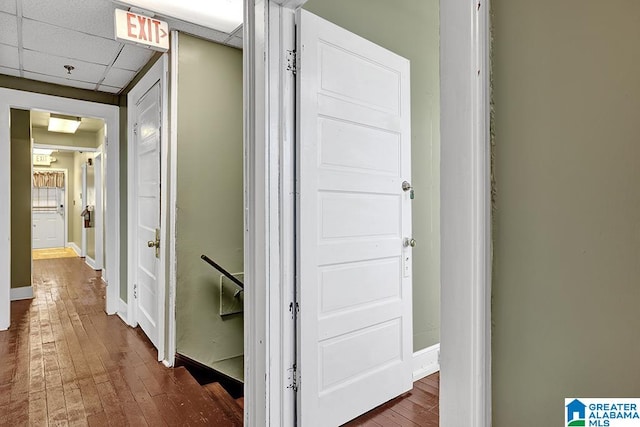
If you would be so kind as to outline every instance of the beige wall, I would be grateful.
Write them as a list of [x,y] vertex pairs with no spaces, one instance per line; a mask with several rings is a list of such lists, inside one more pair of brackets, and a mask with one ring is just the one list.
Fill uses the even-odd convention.
[[177,286],[176,307],[177,352],[237,379],[242,379],[243,329],[243,315],[237,315],[221,318],[219,314],[219,273],[202,261],[199,255],[206,254],[233,273],[243,271],[243,226],[242,51],[180,34],[178,48],[177,194],[176,237]]
[[563,419],[564,397],[640,397],[640,190],[640,144],[637,136],[640,113],[640,48],[640,3],[626,0],[598,1],[557,1],[493,0],[494,22],[495,173],[497,181],[497,208],[494,219],[493,342],[493,426],[559,426]]
[[31,215],[31,186],[32,180],[31,163],[31,136],[30,113],[25,110],[11,109],[11,284],[12,288],[31,286],[31,234],[32,230]]
[[54,132],[50,132],[45,128],[33,128],[33,133],[34,143],[39,144],[53,145],[78,147],[97,148],[100,144],[98,132],[88,131],[82,131],[78,130],[75,134],[70,134]]
[[414,350],[419,350],[440,342],[440,279],[439,164],[440,155],[439,128],[439,6],[438,0],[311,0],[303,7],[311,12],[370,40],[410,60],[411,64],[412,154],[412,183],[415,190],[415,198],[413,202],[413,236],[419,243],[414,250],[413,275],[413,310]]

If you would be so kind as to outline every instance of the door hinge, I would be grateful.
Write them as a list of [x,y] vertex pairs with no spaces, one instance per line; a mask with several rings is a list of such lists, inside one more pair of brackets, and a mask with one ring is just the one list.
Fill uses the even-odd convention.
[[294,76],[297,72],[297,55],[296,50],[287,50],[286,53],[286,59],[287,65],[286,70],[291,72]]
[[297,392],[298,391],[299,383],[297,364],[293,364],[293,366],[292,367],[288,369],[290,375],[289,379],[290,383],[287,387],[287,388],[291,389],[295,392]]
[[138,124],[136,123],[134,123],[133,126],[133,131],[134,135],[137,135],[137,128]]
[[133,287],[133,293],[134,299],[137,299],[137,284],[134,284]]

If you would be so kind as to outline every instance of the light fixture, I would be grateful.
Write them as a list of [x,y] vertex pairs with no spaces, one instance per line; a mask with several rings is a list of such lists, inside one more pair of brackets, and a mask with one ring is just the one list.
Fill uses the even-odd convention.
[[171,0],[122,0],[120,2],[163,15],[217,30],[227,33],[231,33],[243,23],[243,0],[183,0],[179,1]]
[[51,114],[49,119],[48,130],[52,132],[69,133],[75,133],[81,122],[81,120],[79,117],[67,116],[56,114]]

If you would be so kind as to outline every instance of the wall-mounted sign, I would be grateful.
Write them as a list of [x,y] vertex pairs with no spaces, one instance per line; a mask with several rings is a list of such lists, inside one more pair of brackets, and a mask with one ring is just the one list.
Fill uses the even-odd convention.
[[168,51],[169,47],[169,31],[167,23],[154,18],[119,9],[115,9],[116,39],[125,42],[140,44],[155,50],[162,51]]
[[33,165],[36,166],[50,166],[52,162],[55,162],[56,160],[55,158],[49,155],[43,154],[34,154],[33,157]]

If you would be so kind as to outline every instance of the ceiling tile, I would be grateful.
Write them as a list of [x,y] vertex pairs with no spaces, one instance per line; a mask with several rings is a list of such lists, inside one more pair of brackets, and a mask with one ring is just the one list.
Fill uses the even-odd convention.
[[123,49],[114,64],[114,67],[125,70],[138,71],[149,61],[155,52],[152,50],[130,44],[125,44]]
[[115,87],[122,88],[126,87],[129,82],[135,77],[136,71],[124,70],[116,68],[111,68],[108,72],[106,77],[102,84]]
[[99,0],[22,0],[22,12],[24,17],[89,34],[93,34],[110,39],[114,39],[114,13],[115,5],[111,1]]
[[13,76],[20,77],[20,70],[11,68],[0,66],[0,74]]
[[16,13],[16,4],[15,0],[8,0],[10,1],[5,0],[1,0],[0,3],[0,11],[3,12],[9,13],[15,15]]
[[18,49],[17,47],[1,44],[0,45],[0,66],[2,66],[16,69],[20,69],[19,62]]
[[[72,59],[50,55],[25,49],[23,52],[23,67],[25,71],[54,76],[65,79],[70,79],[93,83],[94,87],[100,81],[106,70],[107,66],[84,62]],[[69,75],[64,66],[68,64],[72,65],[76,68]]]
[[110,64],[116,56],[122,45],[118,42],[100,37],[94,36],[28,19],[23,19],[23,45],[25,49],[49,53],[53,55],[82,60],[83,61],[106,65]]
[[61,85],[74,87],[91,90],[95,90],[95,84],[62,78],[41,74],[29,72],[25,71],[24,76],[25,78],[34,80],[47,82]]
[[0,12],[0,43],[7,44],[13,46],[18,46],[17,27],[17,21],[16,16]]

